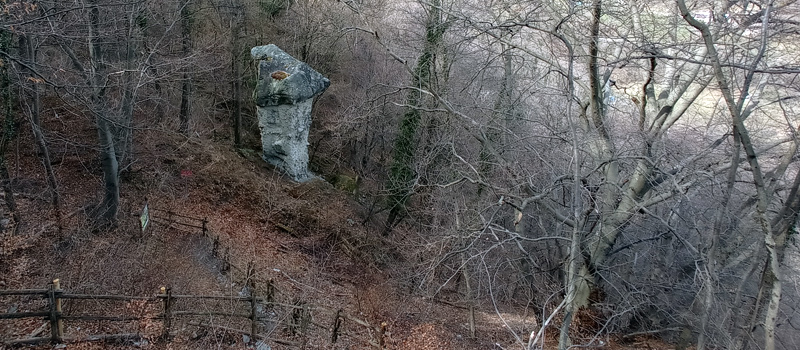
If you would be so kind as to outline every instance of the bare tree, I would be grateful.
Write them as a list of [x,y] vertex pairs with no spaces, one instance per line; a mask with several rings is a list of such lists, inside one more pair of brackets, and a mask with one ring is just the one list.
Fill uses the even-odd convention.
[[414,169],[417,162],[417,142],[423,109],[430,108],[428,94],[435,78],[436,53],[440,50],[447,27],[441,9],[441,1],[436,0],[429,6],[425,7],[427,14],[425,25],[425,39],[422,52],[412,73],[411,83],[406,96],[405,106],[406,110],[400,121],[398,136],[394,144],[394,153],[388,182],[387,182],[389,213],[384,234],[388,234],[391,229],[404,214],[405,208],[409,198],[413,193],[413,189],[417,176]]
[[[2,101],[0,108],[3,117],[2,126],[2,132],[0,136],[0,180],[2,183],[4,194],[4,199],[9,212],[18,226],[20,219],[18,212],[13,189],[11,186],[6,157],[7,148],[11,139],[15,137],[16,131],[16,122],[13,109],[14,103],[9,66],[9,53],[13,37],[11,32],[4,28],[0,28],[0,60],[2,60],[2,64],[0,64],[0,97]],[[3,13],[0,18],[6,17]],[[0,10],[6,10],[1,7]]]
[[[708,86],[716,77],[707,57],[708,47],[682,34],[685,30],[674,7],[595,1],[590,4],[550,5],[536,9],[551,15],[542,19],[520,7],[514,8],[520,16],[508,18],[485,16],[470,3],[445,11],[467,29],[467,37],[491,39],[503,52],[516,51],[524,58],[557,73],[562,80],[520,75],[533,70],[515,72],[514,79],[529,85],[551,84],[541,90],[551,92],[554,86],[562,87],[552,106],[577,105],[577,137],[569,137],[569,125],[546,121],[541,115],[559,115],[547,109],[549,101],[539,96],[534,104],[524,98],[516,102],[524,111],[523,123],[511,129],[491,128],[481,113],[504,113],[500,107],[489,110],[472,106],[486,103],[479,93],[492,92],[499,102],[503,97],[503,84],[487,89],[485,68],[474,70],[475,57],[456,57],[473,64],[474,78],[466,86],[449,87],[448,91],[471,91],[469,98],[452,94],[444,98],[429,90],[442,110],[457,116],[476,144],[461,140],[454,144],[456,177],[449,183],[441,184],[440,201],[430,207],[449,208],[458,191],[472,191],[471,183],[492,193],[476,208],[493,208],[488,199],[514,209],[514,224],[544,220],[579,246],[579,254],[570,247],[559,247],[570,263],[565,265],[567,310],[578,313],[611,300],[629,302],[633,310],[610,314],[620,320],[637,318],[652,307],[663,307],[645,299],[637,301],[625,295],[624,288],[608,301],[603,295],[613,289],[607,279],[623,280],[639,289],[646,282],[630,280],[645,273],[633,269],[623,273],[618,266],[635,264],[638,247],[650,242],[661,242],[652,249],[671,249],[678,244],[679,251],[652,262],[651,278],[666,277],[676,269],[675,255],[704,260],[711,264],[717,255],[730,255],[730,250],[720,251],[716,242],[722,231],[721,215],[728,211],[730,187],[740,175],[740,158],[735,152],[719,157],[727,141],[740,142],[739,134],[708,132],[708,137],[696,139],[679,151],[679,138],[704,107],[697,103],[715,92]],[[696,201],[703,185],[722,178],[728,193],[715,202],[723,204],[710,235],[698,236],[682,231],[686,213],[675,209],[687,201]],[[477,236],[503,228],[509,235],[508,214],[483,217],[484,225],[472,231]],[[575,64],[574,94],[564,94],[569,61],[573,55],[589,58]],[[536,237],[549,231],[545,224],[540,231],[520,224],[517,239]],[[771,154],[787,140],[775,140],[753,151],[758,155]],[[706,285],[714,283],[715,268],[705,265]],[[672,329],[684,322],[695,322],[694,316],[672,318]],[[511,139],[510,144],[498,144],[497,130]],[[698,301],[714,294],[713,287],[704,288]],[[563,43],[572,43],[575,54],[568,54]],[[709,319],[707,314],[698,321],[704,329]],[[553,169],[549,176],[535,171],[544,168]],[[529,159],[512,148],[529,150]],[[452,245],[454,251],[463,251],[464,243]],[[487,163],[503,172],[488,172]],[[647,236],[648,228],[664,232]],[[508,160],[501,155],[505,151],[515,155]],[[668,316],[670,309],[660,308],[659,312]],[[481,47],[475,39],[466,44]],[[445,236],[453,231],[438,228]],[[472,249],[495,249],[468,245]],[[505,35],[510,29],[516,33],[511,37]],[[774,174],[780,178],[786,167]],[[489,6],[503,7],[502,1]],[[470,84],[482,89],[469,90]]]
[[[188,136],[189,130],[189,121],[191,93],[192,87],[191,69],[187,66],[185,66],[182,73],[181,88],[181,96],[179,120],[180,125],[178,130],[183,134]],[[194,19],[194,12],[192,8],[193,2],[189,0],[181,8],[181,45],[184,57],[188,57],[191,53],[192,47],[192,27]]]
[[[756,217],[764,237],[764,243],[768,254],[761,282],[759,294],[767,297],[769,301],[764,318],[765,342],[765,349],[772,350],[776,349],[775,334],[782,289],[782,281],[781,266],[784,261],[787,238],[800,210],[800,198],[798,198],[798,186],[800,186],[800,171],[791,185],[777,215],[770,218],[769,209],[774,197],[776,183],[772,179],[782,176],[797,151],[797,140],[775,170],[768,173],[762,170],[763,166],[749,131],[744,122],[750,113],[748,108],[759,102],[748,99],[753,78],[765,53],[769,36],[768,27],[774,2],[767,3],[765,8],[757,16],[762,18],[761,33],[761,40],[757,53],[745,67],[743,83],[737,90],[732,83],[733,79],[728,76],[723,69],[723,61],[717,49],[717,43],[708,26],[694,18],[687,7],[684,0],[677,0],[682,16],[689,24],[700,32],[708,52],[708,56],[714,70],[714,75],[729,112],[732,125],[745,152],[756,193]],[[755,306],[754,312],[758,313],[759,306]],[[738,92],[739,98],[735,97],[734,92]]]
[[41,156],[41,160],[45,170],[46,178],[56,219],[59,229],[61,228],[61,220],[60,197],[55,173],[53,169],[49,148],[42,129],[41,122],[41,111],[42,109],[40,85],[44,84],[44,80],[38,76],[34,68],[37,64],[37,52],[34,41],[37,40],[35,36],[21,35],[19,41],[20,52],[21,59],[25,62],[27,67],[26,72],[28,75],[27,79],[30,92],[30,123],[38,150]]

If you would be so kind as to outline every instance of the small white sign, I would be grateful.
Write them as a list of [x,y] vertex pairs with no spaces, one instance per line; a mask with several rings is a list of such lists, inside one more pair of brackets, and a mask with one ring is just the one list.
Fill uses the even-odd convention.
[[141,228],[142,232],[144,232],[149,223],[149,212],[148,205],[149,204],[145,203],[142,213],[140,217]]

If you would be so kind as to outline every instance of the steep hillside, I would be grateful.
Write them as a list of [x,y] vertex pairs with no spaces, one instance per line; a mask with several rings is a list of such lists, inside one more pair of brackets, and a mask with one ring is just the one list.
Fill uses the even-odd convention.
[[[152,296],[164,285],[177,294],[208,295],[243,295],[248,292],[249,279],[255,281],[256,293],[263,296],[269,280],[279,299],[313,308],[312,320],[320,326],[309,332],[306,341],[307,348],[370,349],[380,342],[388,349],[481,349],[518,347],[507,327],[522,335],[531,331],[533,317],[500,305],[479,305],[476,314],[476,339],[469,339],[468,311],[457,304],[414,297],[404,279],[404,263],[392,250],[402,245],[382,240],[379,229],[363,219],[367,209],[350,194],[320,179],[301,184],[288,181],[258,158],[253,150],[236,150],[220,141],[184,138],[154,128],[137,133],[136,162],[123,176],[123,208],[117,228],[94,227],[88,215],[100,188],[94,151],[86,147],[60,150],[58,168],[60,191],[63,197],[63,228],[59,231],[48,203],[36,153],[21,147],[15,162],[15,188],[22,218],[17,235],[4,234],[0,289],[41,288],[57,277],[63,289],[76,294]],[[70,349],[113,348],[188,349],[206,348],[233,349],[246,347],[244,335],[218,327],[248,330],[246,322],[222,318],[198,319],[216,327],[196,327],[183,320],[171,343],[159,339],[161,321],[137,322],[67,322],[66,333],[76,335],[139,333],[146,339],[124,343],[93,342],[68,345]],[[96,302],[65,304],[71,313],[157,316],[160,305]],[[0,323],[4,340],[49,333],[44,320],[28,319]],[[45,306],[44,301],[33,298],[3,298],[0,310],[34,311]],[[334,313],[336,309],[367,324],[347,321],[335,346],[329,340]],[[146,201],[154,218],[143,234],[140,229],[139,216]],[[269,333],[277,339],[296,339],[287,330],[278,328]],[[207,220],[207,231],[181,224],[203,225],[184,216]],[[273,349],[293,347],[269,341]],[[221,309],[235,311],[242,307],[230,304]],[[90,137],[91,128],[85,128],[83,137]],[[29,142],[24,134],[19,143]]]
[[[364,224],[363,209],[351,194],[337,189],[321,179],[300,184],[288,181],[248,150],[239,151],[214,140],[188,139],[156,129],[142,130],[137,134],[136,161],[123,176],[123,208],[117,228],[95,227],[88,216],[99,193],[100,181],[95,152],[87,145],[57,150],[60,191],[63,198],[63,228],[59,231],[49,205],[36,152],[22,146],[14,163],[15,189],[22,218],[17,235],[4,234],[0,281],[1,289],[41,288],[57,277],[63,289],[73,293],[142,296],[155,295],[162,286],[170,286],[175,294],[214,295],[241,295],[248,266],[254,271],[253,278],[261,283],[271,280],[286,300],[342,311],[369,323],[373,329],[354,323],[346,324],[347,332],[337,343],[337,348],[368,348],[383,324],[386,347],[448,349],[454,347],[483,349],[495,342],[508,342],[507,334],[488,324],[482,326],[491,336],[468,341],[464,311],[407,296],[393,277],[393,270],[402,266],[369,223]],[[244,347],[241,335],[224,332],[203,337],[193,329],[181,329],[175,343],[151,342],[138,346],[150,348]],[[132,332],[153,333],[147,325],[103,322],[67,324],[67,332],[82,334]],[[36,331],[44,320],[2,321],[3,339],[22,338]],[[0,310],[35,311],[43,302],[29,298],[4,298]],[[183,226],[180,215],[207,219],[208,237],[219,237],[219,245],[215,250],[213,239],[204,236],[202,229]],[[75,308],[116,314],[123,306],[98,302],[93,307],[74,302]],[[154,218],[145,232],[140,232],[139,215],[146,201]],[[323,348],[328,332],[318,331],[308,340],[311,348]],[[72,129],[71,138],[90,140],[92,130],[88,126],[79,133]],[[332,319],[321,310],[317,322],[328,325]],[[31,142],[24,133],[19,144]],[[93,347],[106,347],[111,345],[97,342]],[[226,257],[233,267],[225,269]]]

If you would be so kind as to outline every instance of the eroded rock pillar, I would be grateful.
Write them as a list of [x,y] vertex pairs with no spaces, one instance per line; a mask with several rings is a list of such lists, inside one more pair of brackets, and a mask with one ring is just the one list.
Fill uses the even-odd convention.
[[265,45],[251,48],[251,56],[258,61],[258,80],[254,94],[262,142],[262,158],[282,170],[296,181],[305,181],[313,176],[308,169],[308,136],[311,120],[312,98],[323,92],[331,82],[306,64],[287,54],[275,45]]

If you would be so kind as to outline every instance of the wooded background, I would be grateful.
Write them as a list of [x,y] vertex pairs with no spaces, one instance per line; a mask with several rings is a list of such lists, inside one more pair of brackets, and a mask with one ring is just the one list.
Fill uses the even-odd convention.
[[[120,183],[137,168],[137,135],[149,130],[229,144],[246,153],[260,147],[252,99],[255,72],[248,48],[272,42],[331,79],[331,87],[315,101],[310,150],[313,171],[351,192],[365,209],[363,219],[389,252],[380,263],[393,267],[398,288],[415,295],[445,298],[471,309],[484,304],[537,309],[539,329],[514,335],[520,349],[536,346],[548,324],[560,326],[559,350],[574,345],[596,345],[602,334],[656,333],[681,347],[791,349],[798,347],[796,222],[800,207],[798,159],[798,5],[795,0],[733,1],[486,1],[452,0],[386,1],[349,0],[1,1],[0,10],[0,97],[3,121],[0,163],[10,230],[29,219],[18,216],[8,159],[15,136],[28,127],[40,158],[53,220],[59,222],[66,209],[60,198],[58,158],[73,146],[100,158],[85,171],[96,176],[100,198],[89,213],[99,224],[115,227],[120,209]],[[75,141],[70,137],[79,123],[92,125],[96,139]]]

